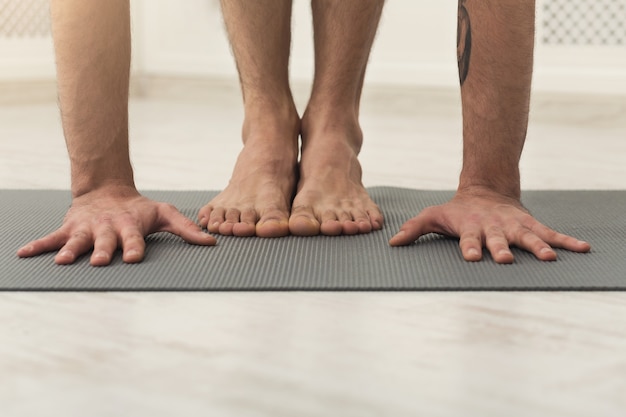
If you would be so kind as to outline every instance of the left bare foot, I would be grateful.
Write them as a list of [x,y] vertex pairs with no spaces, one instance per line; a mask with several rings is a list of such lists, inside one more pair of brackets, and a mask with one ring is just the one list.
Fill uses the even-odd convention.
[[299,166],[300,177],[289,220],[290,233],[301,236],[353,234],[366,233],[381,229],[383,225],[383,216],[379,208],[370,198],[361,181],[362,170],[357,157],[362,143],[361,130],[357,121],[333,123],[311,123],[306,114],[302,122],[302,154]]

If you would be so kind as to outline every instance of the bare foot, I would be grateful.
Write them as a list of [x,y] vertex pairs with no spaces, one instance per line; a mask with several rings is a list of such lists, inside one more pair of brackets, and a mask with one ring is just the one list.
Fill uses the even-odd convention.
[[198,218],[201,226],[207,228],[210,232],[224,235],[274,237],[289,235],[289,212],[295,189],[297,170],[297,140],[299,132],[299,119],[296,113],[285,123],[268,123],[269,115],[258,124],[245,122],[243,131],[244,147],[238,158],[229,184],[223,191],[199,211]]
[[357,122],[313,124],[309,122],[303,117],[302,140],[303,144],[300,165],[300,177],[289,220],[289,231],[295,235],[308,236],[321,234],[331,235],[368,233],[382,228],[383,218],[381,211],[368,195],[361,181],[361,167],[357,157],[362,141],[362,134]]

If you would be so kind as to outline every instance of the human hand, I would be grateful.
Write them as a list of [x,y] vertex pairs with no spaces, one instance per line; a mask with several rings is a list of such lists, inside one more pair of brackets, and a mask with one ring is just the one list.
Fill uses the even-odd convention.
[[428,207],[415,217],[407,221],[389,242],[391,246],[400,246],[412,243],[425,234],[436,233],[460,239],[459,244],[463,256],[466,261],[478,261],[482,259],[482,248],[487,247],[496,263],[512,263],[515,259],[509,247],[514,246],[533,253],[538,259],[545,261],[554,261],[558,257],[552,248],[561,248],[576,252],[589,252],[590,245],[573,237],[561,234],[538,222],[522,205],[519,200],[505,196],[495,192],[483,189],[458,191],[451,201],[439,206]]
[[21,257],[32,257],[47,252],[59,250],[55,258],[56,264],[71,264],[80,256],[93,248],[90,263],[94,266],[104,266],[110,264],[113,254],[118,247],[123,248],[123,260],[127,263],[137,263],[143,259],[145,250],[145,236],[158,232],[168,232],[178,235],[190,244],[203,245],[215,245],[215,238],[202,231],[199,226],[179,212],[174,206],[164,203],[156,202],[140,195],[134,187],[107,187],[107,188],[91,191],[74,199],[60,228],[44,237],[33,241],[18,250],[17,255]]

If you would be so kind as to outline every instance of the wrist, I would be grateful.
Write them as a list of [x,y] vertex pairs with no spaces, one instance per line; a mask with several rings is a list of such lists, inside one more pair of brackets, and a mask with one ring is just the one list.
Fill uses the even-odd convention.
[[72,163],[71,188],[72,196],[75,198],[98,189],[129,189],[136,190],[132,168],[130,163],[124,164],[104,164],[94,162],[88,165]]
[[495,193],[499,195],[514,199],[518,201],[521,199],[521,190],[519,170],[508,172],[489,172],[489,170],[484,170],[490,174],[485,176],[485,173],[476,174],[463,170],[461,175],[457,192],[461,193],[484,194],[491,194]]
[[99,184],[90,188],[86,188],[80,191],[80,193],[76,193],[72,189],[72,198],[75,202],[80,201],[107,198],[113,197],[118,198],[126,198],[138,196],[139,193],[134,185],[130,185],[122,183],[107,182]]

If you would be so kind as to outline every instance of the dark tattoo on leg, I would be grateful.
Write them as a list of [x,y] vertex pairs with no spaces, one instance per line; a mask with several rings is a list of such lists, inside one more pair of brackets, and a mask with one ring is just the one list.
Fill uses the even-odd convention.
[[462,87],[469,73],[470,60],[472,45],[471,24],[469,14],[465,6],[466,0],[458,0],[458,15],[457,38],[457,57],[460,83]]

